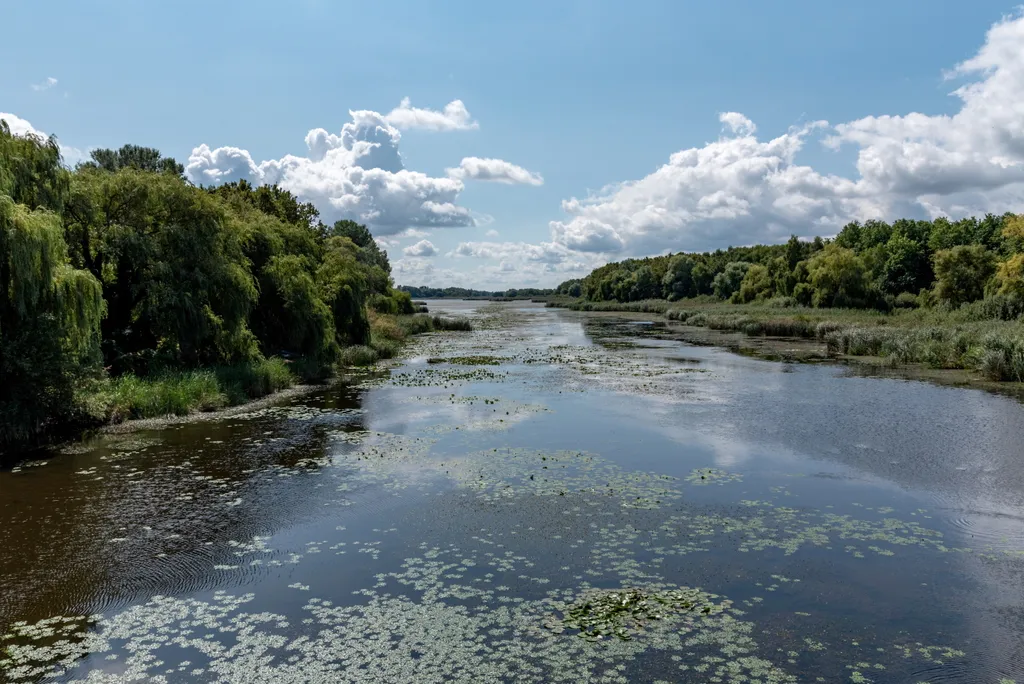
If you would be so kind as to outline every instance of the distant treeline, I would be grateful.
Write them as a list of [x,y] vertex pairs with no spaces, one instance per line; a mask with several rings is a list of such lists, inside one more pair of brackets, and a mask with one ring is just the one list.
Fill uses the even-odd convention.
[[421,299],[457,298],[461,299],[480,298],[525,298],[555,295],[555,290],[551,288],[546,289],[534,288],[514,288],[502,291],[494,291],[476,290],[456,287],[436,288],[424,286],[417,287],[416,286],[398,286],[399,290],[409,293],[412,298]]
[[983,218],[912,220],[854,222],[846,225],[833,240],[802,241],[793,236],[786,244],[737,247],[705,253],[680,253],[605,264],[584,278],[566,281],[556,288],[558,294],[581,297],[593,302],[611,301],[628,302],[652,299],[674,300],[708,295],[736,303],[784,299],[796,304],[818,307],[866,308],[884,310],[942,305],[955,308],[984,298],[992,300],[992,310],[1001,317],[1018,317],[1024,310],[1024,216],[988,214]]
[[[27,442],[57,424],[76,420],[105,379],[129,376],[151,378],[203,368],[248,368],[231,378],[244,378],[254,392],[276,381],[251,375],[273,355],[288,358],[291,371],[310,378],[330,372],[344,348],[371,343],[371,311],[393,314],[414,312],[409,293],[393,290],[388,259],[364,226],[346,220],[325,226],[315,208],[276,186],[256,188],[243,181],[214,188],[195,187],[184,178],[182,165],[153,149],[129,145],[117,150],[97,150],[72,172],[63,165],[56,140],[12,135],[6,123],[0,122],[0,445]],[[279,376],[281,360],[267,372]]]

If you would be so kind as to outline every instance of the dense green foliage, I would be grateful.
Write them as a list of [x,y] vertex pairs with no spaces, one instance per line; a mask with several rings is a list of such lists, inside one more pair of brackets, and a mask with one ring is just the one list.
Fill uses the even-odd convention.
[[91,160],[70,171],[63,165],[56,141],[14,135],[0,123],[0,447],[30,442],[88,412],[103,414],[102,419],[148,415],[235,403],[285,387],[294,375],[310,378],[329,374],[347,346],[373,345],[369,311],[391,314],[413,314],[412,296],[392,288],[389,261],[366,227],[347,220],[324,226],[316,209],[277,187],[255,187],[242,181],[213,188],[195,187],[184,178],[182,165],[153,149],[127,145],[118,150],[94,150]]
[[0,444],[31,440],[41,433],[71,404],[76,384],[93,371],[99,359],[99,326],[104,307],[99,284],[92,275],[69,265],[60,216],[69,195],[69,173],[62,168],[56,141],[12,136],[6,123],[0,122]]
[[584,298],[591,302],[633,302],[654,299],[678,300],[710,295],[734,303],[749,303],[789,297],[806,306],[876,309],[884,311],[940,305],[955,308],[991,296],[1024,297],[1024,217],[1008,214],[951,221],[942,217],[933,221],[898,220],[891,224],[875,221],[849,223],[833,240],[802,241],[793,236],[786,244],[737,247],[705,253],[676,254],[640,259],[629,259],[600,267],[583,279],[566,281],[556,289],[558,294]]

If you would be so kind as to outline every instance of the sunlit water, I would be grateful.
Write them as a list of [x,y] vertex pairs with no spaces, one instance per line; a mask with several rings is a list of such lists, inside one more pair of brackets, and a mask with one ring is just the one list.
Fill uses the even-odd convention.
[[222,418],[99,438],[0,474],[0,681],[235,681],[840,682],[1024,682],[1024,407],[1009,398],[915,382],[853,377],[837,367],[778,364],[656,338],[651,325],[527,305],[432,301],[431,310],[470,316],[476,331],[424,336],[389,371],[263,409]]

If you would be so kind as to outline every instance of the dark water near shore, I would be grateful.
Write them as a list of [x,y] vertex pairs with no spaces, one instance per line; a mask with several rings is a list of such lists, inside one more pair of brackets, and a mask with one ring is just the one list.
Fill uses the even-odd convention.
[[[475,332],[425,336],[391,370],[233,417],[97,438],[0,475],[0,681],[68,681],[418,681],[1024,682],[1024,405],[1006,397],[909,381],[855,377],[838,367],[769,362],[656,338],[657,329],[611,316],[516,305],[445,301],[430,308],[473,317]],[[587,625],[603,633],[578,636]]]

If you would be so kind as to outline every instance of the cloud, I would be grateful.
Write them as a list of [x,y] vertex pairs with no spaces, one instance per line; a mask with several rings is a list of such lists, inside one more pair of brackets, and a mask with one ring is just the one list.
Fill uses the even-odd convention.
[[440,111],[412,107],[410,98],[406,97],[401,101],[400,105],[387,114],[384,118],[391,125],[401,129],[422,129],[438,131],[470,130],[479,128],[479,124],[471,119],[469,112],[461,100],[454,100],[450,102]]
[[[773,139],[758,139],[756,124],[738,111],[719,114],[724,133],[718,140],[672,154],[666,164],[642,179],[620,183],[584,199],[572,198],[561,203],[567,217],[550,222],[553,241],[573,251],[604,254],[648,254],[671,250],[697,250],[786,239],[788,235],[834,234],[848,220],[878,218],[954,216],[1024,210],[1024,106],[1019,95],[1024,89],[1024,17],[1017,15],[994,24],[977,54],[954,68],[947,76],[968,81],[951,92],[961,105],[955,115],[910,114],[870,116],[832,126],[822,120],[796,127]],[[857,148],[856,174],[853,178],[821,173],[794,160],[812,137],[821,134],[825,147],[836,149],[849,144]]]
[[53,87],[58,83],[58,79],[53,77],[49,77],[44,81],[37,84],[31,84],[31,89],[38,92],[47,90]]
[[[13,135],[21,136],[34,135],[43,138],[48,138],[47,134],[37,129],[28,121],[16,115],[8,113],[0,112],[0,120],[6,121]],[[58,146],[66,166],[73,166],[82,161],[88,160],[88,153],[78,148],[68,146],[58,143]]]
[[490,229],[486,231],[485,236],[491,238],[495,238],[499,236],[499,232],[494,229]]
[[10,113],[0,112],[0,119],[6,122],[10,130],[13,135],[21,136],[34,135],[46,138],[46,134],[34,128],[28,121]]
[[[402,135],[394,123],[409,127],[432,127],[436,130],[451,130],[464,108],[458,101],[449,104],[443,112],[414,109],[405,102],[386,116],[368,110],[350,111],[351,121],[343,125],[338,135],[321,128],[310,130],[305,139],[309,156],[287,155],[281,159],[256,162],[247,150],[229,146],[212,149],[204,143],[193,149],[186,166],[186,176],[196,184],[213,185],[244,179],[255,184],[278,184],[303,200],[315,203],[326,223],[348,218],[370,225],[377,236],[394,235],[411,228],[462,227],[476,225],[469,210],[457,204],[458,195],[465,188],[460,180],[453,178],[435,178],[406,169],[398,147]],[[452,121],[445,129],[437,116]]]
[[403,253],[405,256],[416,257],[430,257],[434,256],[438,253],[436,247],[428,240],[424,239],[403,249]]
[[409,228],[396,235],[396,237],[401,238],[425,238],[429,236],[430,232],[413,228]]
[[524,168],[503,160],[498,159],[471,157],[467,157],[461,160],[459,167],[446,169],[449,177],[461,180],[469,179],[507,184],[523,184],[537,186],[543,185],[543,179],[540,174],[528,171]]

